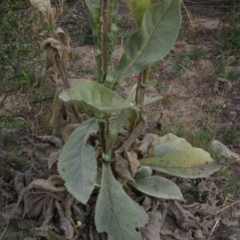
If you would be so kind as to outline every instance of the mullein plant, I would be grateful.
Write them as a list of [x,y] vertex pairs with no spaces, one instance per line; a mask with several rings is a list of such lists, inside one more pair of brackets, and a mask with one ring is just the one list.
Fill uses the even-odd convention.
[[[56,13],[49,0],[31,1],[32,6],[43,15],[46,23],[52,30],[51,38],[42,41],[42,48],[45,53],[45,67],[44,74],[57,84],[59,81],[57,76],[60,75],[63,89],[57,88],[52,109],[53,113],[52,126],[56,132],[70,123],[77,123],[78,127],[72,132],[62,149],[58,161],[58,170],[68,190],[82,205],[87,203],[94,189],[98,192],[98,196],[95,209],[95,222],[98,232],[106,232],[109,240],[137,240],[141,239],[141,228],[147,225],[149,220],[147,212],[132,199],[128,195],[124,190],[127,185],[133,190],[158,199],[183,200],[182,193],[176,184],[169,180],[158,175],[152,176],[153,170],[157,172],[185,178],[193,178],[206,177],[216,171],[218,167],[208,153],[198,148],[193,148],[189,143],[170,134],[163,137],[146,138],[139,144],[138,137],[147,121],[144,109],[146,105],[161,100],[160,96],[152,99],[146,98],[145,93],[151,69],[151,64],[164,58],[170,50],[177,38],[181,22],[181,0],[126,0],[136,24],[136,30],[130,35],[125,44],[123,54],[114,70],[111,66],[111,56],[115,46],[118,29],[117,22],[118,0],[84,0],[90,12],[90,18],[95,47],[94,51],[97,69],[96,81],[85,79],[71,79],[73,83],[69,83],[65,67],[65,61],[71,58],[70,38],[61,28],[55,26]],[[127,77],[138,74],[137,84],[133,86],[126,100],[115,93],[118,83]],[[127,126],[127,131],[122,130]]]

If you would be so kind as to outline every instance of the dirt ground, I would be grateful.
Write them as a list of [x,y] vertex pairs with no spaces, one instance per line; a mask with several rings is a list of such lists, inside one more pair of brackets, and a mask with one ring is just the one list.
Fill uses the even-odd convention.
[[[238,2],[233,11],[230,4],[226,6],[219,1],[184,1],[185,5],[182,9],[183,20],[178,39],[167,57],[163,60],[153,64],[147,94],[151,97],[161,95],[163,100],[146,109],[149,122],[146,128],[146,133],[152,124],[158,122],[155,128],[150,131],[162,135],[170,132],[186,139],[194,146],[210,151],[210,141],[216,139],[222,142],[234,152],[240,154],[240,95],[240,67],[239,63],[240,43],[240,6]],[[0,110],[1,122],[0,157],[2,162],[0,184],[1,193],[0,198],[0,208],[8,211],[13,208],[19,194],[13,186],[16,180],[23,177],[47,179],[54,169],[54,163],[50,166],[46,164],[50,154],[55,154],[61,146],[58,137],[45,139],[45,135],[52,136],[50,125],[51,109],[51,101],[54,96],[54,88],[47,82],[42,82],[40,88],[27,92],[21,89],[17,91],[8,87],[6,91],[11,94],[0,96],[1,106]],[[187,227],[176,225],[170,218],[165,221],[177,229],[173,232],[163,225],[161,239],[166,240],[177,239],[181,240],[196,239],[214,239],[219,240],[240,239],[240,206],[239,202],[240,190],[240,165],[233,161],[220,159],[223,168],[211,178],[194,182],[184,181],[179,179],[175,180],[180,187],[188,204],[173,210],[169,216],[188,223]],[[89,32],[88,15],[80,2],[72,2],[70,15],[65,14],[60,22],[61,26],[66,29],[71,37],[74,60],[67,63],[66,67],[69,78],[95,79],[95,62],[91,37]],[[24,209],[24,220],[16,215],[14,220],[7,225],[0,213],[0,239],[27,239],[30,229],[37,228],[42,220],[38,213],[52,198],[65,197],[75,205],[75,216],[78,209],[84,209],[86,223],[92,221],[92,206],[90,202],[87,210],[65,193],[58,196],[47,196],[33,191],[32,196],[28,195],[28,203],[36,209],[31,212],[31,217],[26,217],[28,210]],[[116,64],[123,51],[121,44],[134,27],[134,23],[127,10],[126,6],[121,3],[118,16],[119,30],[118,42],[113,55],[113,65]],[[125,97],[135,83],[134,76],[121,81],[117,90],[118,94]],[[43,199],[41,209],[33,199]],[[61,186],[61,179],[53,179]],[[196,232],[198,223],[202,233]],[[40,239],[50,239],[43,234]],[[51,231],[57,231],[52,224]],[[50,173],[46,174],[47,169],[51,169]],[[10,126],[8,122],[13,123],[14,127]],[[194,227],[188,224],[193,221]],[[181,208],[182,213],[176,213]],[[92,237],[91,239],[105,239]],[[97,199],[93,198],[92,203]],[[234,17],[236,12],[238,17]]]

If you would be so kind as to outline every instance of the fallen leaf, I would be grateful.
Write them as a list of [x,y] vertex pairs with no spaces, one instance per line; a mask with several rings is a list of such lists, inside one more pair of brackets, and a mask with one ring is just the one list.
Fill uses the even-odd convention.
[[145,155],[148,151],[149,146],[153,146],[154,147],[158,145],[159,143],[159,136],[158,136],[154,134],[146,134],[141,143],[138,149],[142,154],[143,155]]
[[134,180],[131,173],[129,169],[129,162],[120,155],[122,154],[116,153],[115,156],[116,161],[114,163],[114,168],[118,175],[122,180],[127,180],[134,181]]
[[34,188],[40,190],[52,192],[61,192],[66,190],[66,188],[64,187],[56,187],[49,181],[45,179],[34,179],[27,188],[27,191],[29,191]]
[[140,166],[140,162],[138,161],[137,154],[135,152],[131,151],[127,152],[127,155],[129,163],[132,176],[133,177],[134,177],[136,172],[137,172],[138,167]]
[[57,172],[57,162],[61,152],[61,150],[57,150],[59,151],[52,152],[49,157],[48,160],[48,166],[49,172],[53,174]]

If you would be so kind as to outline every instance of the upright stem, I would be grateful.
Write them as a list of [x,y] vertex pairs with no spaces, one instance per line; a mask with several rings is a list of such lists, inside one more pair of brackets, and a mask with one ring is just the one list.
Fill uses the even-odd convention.
[[106,132],[105,129],[105,124],[104,122],[100,122],[100,120],[98,124],[99,126],[99,137],[100,143],[102,147],[104,153],[108,152],[107,151],[107,146],[106,142],[105,133]]
[[110,13],[110,0],[101,0],[101,16],[102,20],[101,39],[101,64],[102,62],[101,71],[100,82],[100,83],[104,83],[105,81],[108,70],[109,61],[108,42],[108,36],[110,32],[111,23]]
[[150,67],[146,67],[146,69],[142,72],[139,74],[137,87],[136,92],[135,101],[137,105],[138,107],[139,105],[139,117],[136,121],[136,117],[134,113],[133,116],[131,113],[129,116],[129,124],[128,128],[130,133],[134,130],[135,126],[142,122],[143,122],[144,105],[145,87],[149,77]]
[[137,105],[139,105],[140,109],[140,114],[144,113],[143,112],[144,103],[145,89],[146,84],[149,78],[150,69],[149,65],[148,67],[146,67],[144,71],[139,74],[138,83],[136,92],[136,96],[135,100]]

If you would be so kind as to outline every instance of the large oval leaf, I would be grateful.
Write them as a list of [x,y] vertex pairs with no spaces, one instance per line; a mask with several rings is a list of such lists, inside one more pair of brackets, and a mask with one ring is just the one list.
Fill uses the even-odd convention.
[[90,134],[94,132],[96,133],[98,129],[98,125],[95,118],[91,118],[86,121],[82,123],[79,127],[74,130],[67,142],[62,149],[61,154],[58,161],[58,169],[60,176],[64,179],[66,187],[71,194],[78,200],[82,203],[86,204],[94,188],[94,184],[96,176],[97,168],[97,164],[94,149],[86,143],[87,140]]
[[153,62],[163,59],[169,51],[175,41],[177,37],[180,26],[181,21],[180,6],[180,0],[165,0],[158,3],[154,4],[146,10],[142,22],[141,28],[137,32],[133,33],[127,41],[125,47],[124,53],[121,58],[118,66],[114,73],[114,74],[118,79],[129,75],[138,73],[144,70],[146,66]]
[[109,113],[122,111],[120,110],[125,109],[130,109],[134,111],[136,110],[130,105],[128,101],[122,98],[112,91],[106,87],[97,83],[92,81],[83,80],[80,82],[74,83],[71,88],[63,91],[59,96],[59,98],[68,103],[76,105],[80,107],[81,109],[89,114],[98,118],[105,118]]
[[175,152],[179,150],[178,149],[172,145],[168,143],[164,143],[157,145],[154,149],[154,156],[162,158],[163,157],[169,153],[171,152]]
[[156,165],[149,165],[152,169],[158,172],[164,173],[170,175],[185,178],[194,179],[199,178],[208,177],[220,169],[220,166],[214,162],[210,163],[205,165],[187,168],[178,168],[164,167],[160,167]]
[[101,187],[96,205],[95,221],[98,232],[106,232],[108,235],[108,240],[139,240],[141,237],[140,233],[136,231],[136,227],[143,227],[148,221],[148,217],[145,211],[139,205],[129,198],[129,197],[124,191],[122,187],[115,179],[112,173],[109,163],[103,163],[103,173]]
[[209,153],[199,148],[189,148],[181,151],[177,151],[173,148],[174,151],[168,153],[161,158],[159,157],[149,158],[141,160],[140,161],[142,165],[146,165],[157,171],[172,175],[181,177],[186,178],[193,178],[206,177],[210,175],[219,169],[219,167],[214,161],[211,157]]
[[193,148],[189,149],[186,149],[186,150],[170,152],[163,157],[165,158],[160,158],[156,161],[158,166],[182,168],[193,167],[201,165],[204,165],[214,161],[211,157],[210,154],[202,149],[198,148]]
[[185,200],[184,199],[180,190],[176,184],[169,180],[161,177],[155,176],[150,176],[148,177],[139,179],[135,179],[135,182],[130,182],[129,180],[128,184],[139,191],[149,196],[164,199]]
[[192,148],[192,146],[186,139],[178,137],[175,135],[171,133],[169,133],[161,137],[159,137],[159,144],[169,144],[173,146],[171,147],[174,147],[179,150],[185,150],[191,148]]

